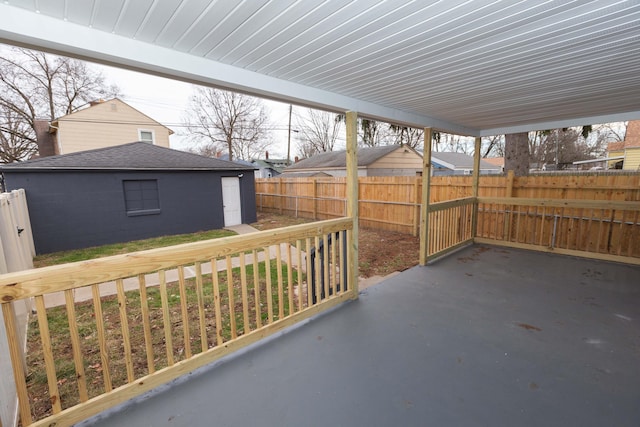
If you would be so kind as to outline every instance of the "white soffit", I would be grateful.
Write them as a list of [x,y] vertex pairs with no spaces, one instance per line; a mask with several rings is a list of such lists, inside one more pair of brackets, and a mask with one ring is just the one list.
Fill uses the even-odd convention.
[[232,89],[279,100],[336,111],[358,111],[361,115],[391,122],[478,136],[633,119],[640,119],[640,1],[593,0],[557,1],[424,0],[420,1],[322,0],[8,0],[0,5],[0,41],[35,48],[172,77],[188,81]]

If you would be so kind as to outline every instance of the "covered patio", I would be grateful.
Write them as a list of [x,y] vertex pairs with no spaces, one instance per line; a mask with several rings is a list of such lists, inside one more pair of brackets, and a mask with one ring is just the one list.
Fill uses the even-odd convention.
[[157,426],[232,425],[383,426],[387,425],[490,426],[578,425],[583,426],[636,426],[640,418],[640,340],[637,323],[640,318],[640,272],[637,267],[484,245],[474,245],[426,267],[416,267],[361,292],[360,298],[321,315],[166,386],[80,424],[86,426],[150,425]]
[[[246,235],[9,274],[0,276],[0,296],[17,398],[10,406],[12,422],[19,412],[23,425],[69,425],[80,422],[98,425],[479,425],[638,425],[639,363],[640,201],[532,199],[478,197],[478,168],[482,136],[640,119],[640,5],[635,2],[602,1],[450,2],[241,2],[231,9],[229,1],[95,2],[10,0],[0,4],[0,41],[344,114],[347,152],[347,206],[344,218]],[[359,117],[425,129],[421,222],[421,265],[359,294],[358,287],[358,200],[357,155]],[[476,137],[474,182],[471,197],[434,204],[429,203],[430,155],[433,132],[447,132]],[[37,398],[50,402],[50,414],[34,420],[14,305],[34,299],[47,391]],[[64,291],[67,329],[63,342],[72,347],[64,381],[51,337],[45,295]],[[92,325],[80,331],[74,328],[80,308],[72,296],[78,287],[90,290]],[[128,325],[132,318],[141,319],[145,345],[132,349]],[[108,281],[116,287],[118,296],[104,302],[99,291]],[[147,275],[158,275],[153,307],[145,283]],[[202,264],[224,262],[227,270],[205,274]],[[139,290],[125,293],[124,280],[137,280]],[[178,280],[171,282],[165,273],[178,270]],[[72,388],[71,397],[60,397],[62,387]],[[107,306],[115,310],[110,317],[102,315]],[[275,246],[276,258],[265,256]],[[181,303],[169,306],[176,294]],[[191,268],[195,279],[183,276]]]

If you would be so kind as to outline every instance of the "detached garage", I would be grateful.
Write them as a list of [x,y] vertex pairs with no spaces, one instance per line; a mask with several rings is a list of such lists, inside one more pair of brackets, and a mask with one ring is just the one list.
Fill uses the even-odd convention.
[[119,146],[44,158],[1,166],[7,190],[24,188],[26,192],[36,251],[39,254],[166,235],[194,232],[256,221],[254,169],[240,164],[206,157],[140,142],[136,142]]

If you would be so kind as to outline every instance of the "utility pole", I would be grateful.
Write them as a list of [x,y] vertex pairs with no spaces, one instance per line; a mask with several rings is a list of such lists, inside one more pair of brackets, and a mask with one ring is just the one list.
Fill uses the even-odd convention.
[[290,156],[291,140],[291,128],[292,108],[292,104],[290,104],[289,113],[288,130],[288,134],[287,155],[287,165],[291,164]]

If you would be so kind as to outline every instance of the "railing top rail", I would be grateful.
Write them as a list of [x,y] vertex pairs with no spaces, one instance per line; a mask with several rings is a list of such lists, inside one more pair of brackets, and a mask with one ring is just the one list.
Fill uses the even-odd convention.
[[530,206],[556,207],[598,209],[603,209],[607,210],[612,209],[634,211],[640,211],[640,201],[622,201],[600,200],[564,199],[513,198],[503,197],[478,197],[478,203]]
[[429,211],[431,212],[436,211],[443,210],[459,206],[471,204],[475,203],[476,198],[472,197],[464,197],[466,198],[461,198],[449,200],[441,202],[431,203],[429,206]]
[[0,303],[6,303],[35,296],[143,274],[151,273],[163,269],[171,268],[200,261],[205,261],[248,250],[260,248],[296,239],[302,239],[328,233],[352,229],[353,221],[349,218],[334,219],[247,234],[160,248],[72,263],[22,271],[0,275]]

